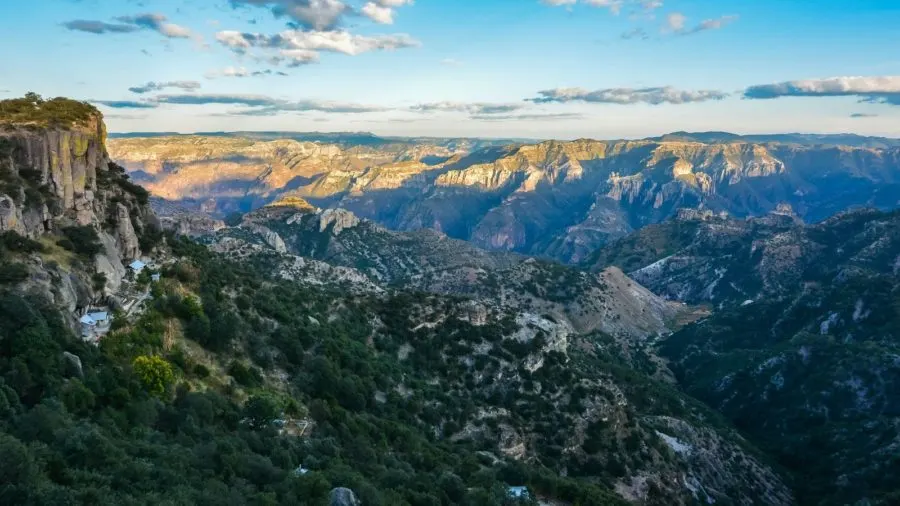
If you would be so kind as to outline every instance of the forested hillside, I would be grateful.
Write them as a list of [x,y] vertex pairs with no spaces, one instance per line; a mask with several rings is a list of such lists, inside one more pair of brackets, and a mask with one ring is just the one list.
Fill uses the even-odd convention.
[[[45,302],[8,291],[3,292],[0,331],[3,408],[3,454],[2,474],[13,484],[0,489],[3,502],[19,504],[91,503],[96,504],[220,504],[223,497],[235,504],[320,504],[333,486],[351,487],[365,504],[503,504],[506,484],[526,484],[537,494],[569,504],[618,504],[624,493],[645,504],[691,503],[697,495],[722,500],[733,497],[788,504],[791,495],[753,450],[698,403],[625,367],[613,354],[548,351],[550,336],[499,313],[473,323],[464,300],[399,293],[387,297],[347,296],[327,288],[309,289],[264,278],[251,265],[226,262],[196,243],[171,238],[173,261],[164,268],[148,310],[135,321],[121,320],[97,349],[79,342]],[[301,436],[291,429],[299,421],[310,425]],[[697,448],[697,455],[684,454],[683,447]],[[688,481],[673,484],[676,475]]]

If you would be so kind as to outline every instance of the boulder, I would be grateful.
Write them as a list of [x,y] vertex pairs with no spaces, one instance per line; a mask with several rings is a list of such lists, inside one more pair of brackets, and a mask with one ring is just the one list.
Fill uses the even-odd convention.
[[84,378],[83,367],[81,360],[78,356],[73,354],[69,352],[63,352],[63,357],[66,362],[67,366],[70,370],[72,374],[80,378]]
[[26,233],[22,218],[21,213],[14,200],[9,195],[0,195],[0,232],[10,231],[14,231],[22,235],[26,235]]
[[360,506],[361,504],[353,491],[347,488],[340,487],[332,490],[329,495],[329,506]]

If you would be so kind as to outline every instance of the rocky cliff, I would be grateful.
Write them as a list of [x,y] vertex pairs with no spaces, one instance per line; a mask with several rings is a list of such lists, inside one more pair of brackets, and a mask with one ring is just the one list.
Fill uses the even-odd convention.
[[115,292],[125,272],[124,265],[148,251],[158,230],[157,222],[147,203],[148,193],[130,182],[124,170],[110,161],[106,149],[106,129],[100,112],[87,104],[63,99],[45,101],[39,97],[31,97],[0,102],[0,233],[9,232],[44,243],[43,251],[23,260],[32,267],[32,276],[21,285],[44,291],[70,310],[86,305],[92,298],[108,296]]

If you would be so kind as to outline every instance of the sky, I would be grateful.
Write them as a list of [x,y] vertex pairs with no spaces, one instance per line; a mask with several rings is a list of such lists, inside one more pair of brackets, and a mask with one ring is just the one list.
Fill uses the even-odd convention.
[[636,138],[678,131],[853,133],[900,138],[900,0],[41,0],[0,2],[0,29],[6,48],[0,72],[0,98],[18,97],[29,91],[90,101],[103,110],[110,132],[157,131],[181,132],[255,130],[314,131],[369,131],[381,135],[528,138]]

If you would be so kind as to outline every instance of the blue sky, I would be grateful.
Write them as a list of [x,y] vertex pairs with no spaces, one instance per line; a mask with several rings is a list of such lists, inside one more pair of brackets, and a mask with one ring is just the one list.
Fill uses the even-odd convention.
[[372,131],[380,134],[560,138],[590,137],[601,138],[639,137],[679,130],[725,130],[743,133],[782,132],[852,132],[900,137],[900,2],[891,0],[403,0],[44,0],[0,3],[0,30],[8,48],[0,78],[0,98],[31,92],[96,101],[105,113],[111,131],[198,131],[219,130]]

